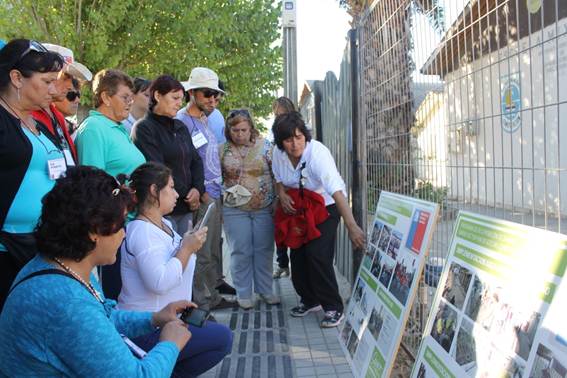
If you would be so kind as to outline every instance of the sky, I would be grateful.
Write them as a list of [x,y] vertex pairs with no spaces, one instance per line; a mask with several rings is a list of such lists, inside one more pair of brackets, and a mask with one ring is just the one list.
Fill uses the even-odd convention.
[[338,0],[296,0],[297,18],[297,49],[298,71],[298,91],[300,95],[305,80],[323,80],[327,71],[333,71],[338,78],[342,58],[346,42],[347,33],[350,28],[350,23],[351,18],[344,9],[340,8]]

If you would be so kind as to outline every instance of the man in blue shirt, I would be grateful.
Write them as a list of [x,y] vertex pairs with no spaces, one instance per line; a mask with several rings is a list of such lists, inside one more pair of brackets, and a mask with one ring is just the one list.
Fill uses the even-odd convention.
[[[220,103],[224,96],[224,92],[220,92],[215,98],[215,108],[212,113],[208,117],[208,123],[210,127],[215,135],[218,144],[222,144],[226,142],[226,138],[224,133],[225,129],[225,120],[223,114],[217,109]],[[224,83],[220,79],[218,87],[223,91],[225,91]]]
[[186,125],[191,135],[193,143],[203,162],[205,178],[205,192],[201,197],[201,206],[198,213],[198,218],[202,218],[209,204],[214,201],[215,207],[207,224],[208,228],[208,237],[202,248],[198,253],[197,266],[195,272],[193,287],[193,301],[206,310],[233,307],[236,302],[229,302],[220,295],[219,288],[223,289],[223,293],[235,294],[235,290],[222,280],[222,260],[221,243],[222,225],[221,221],[222,207],[222,177],[220,161],[218,150],[218,141],[209,122],[209,117],[217,105],[216,97],[224,91],[220,88],[217,74],[208,68],[197,67],[192,70],[188,82],[181,82],[190,96],[189,102],[185,108],[179,110],[176,117]]

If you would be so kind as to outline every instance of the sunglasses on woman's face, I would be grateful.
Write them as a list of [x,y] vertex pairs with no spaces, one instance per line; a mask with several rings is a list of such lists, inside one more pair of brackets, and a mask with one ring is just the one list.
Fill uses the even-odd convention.
[[76,100],[75,99],[82,97],[80,91],[68,91],[66,95],[66,99],[71,102]]

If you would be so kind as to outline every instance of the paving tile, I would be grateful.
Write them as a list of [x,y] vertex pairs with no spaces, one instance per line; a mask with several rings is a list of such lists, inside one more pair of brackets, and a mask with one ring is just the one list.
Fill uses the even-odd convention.
[[311,367],[302,367],[300,368],[296,368],[295,373],[296,373],[298,377],[312,376],[314,373],[314,369]]

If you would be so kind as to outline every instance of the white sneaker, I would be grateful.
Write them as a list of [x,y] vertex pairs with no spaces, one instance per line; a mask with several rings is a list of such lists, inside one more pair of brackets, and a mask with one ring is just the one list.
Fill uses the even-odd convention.
[[273,274],[273,278],[276,279],[277,279],[290,276],[290,273],[289,268],[281,268],[279,266]]
[[251,299],[238,299],[237,301],[239,306],[243,309],[247,310],[253,308],[254,306],[254,301]]
[[272,294],[267,295],[261,294],[260,295],[261,299],[267,303],[268,304],[272,305],[279,304],[281,301],[279,296]]

